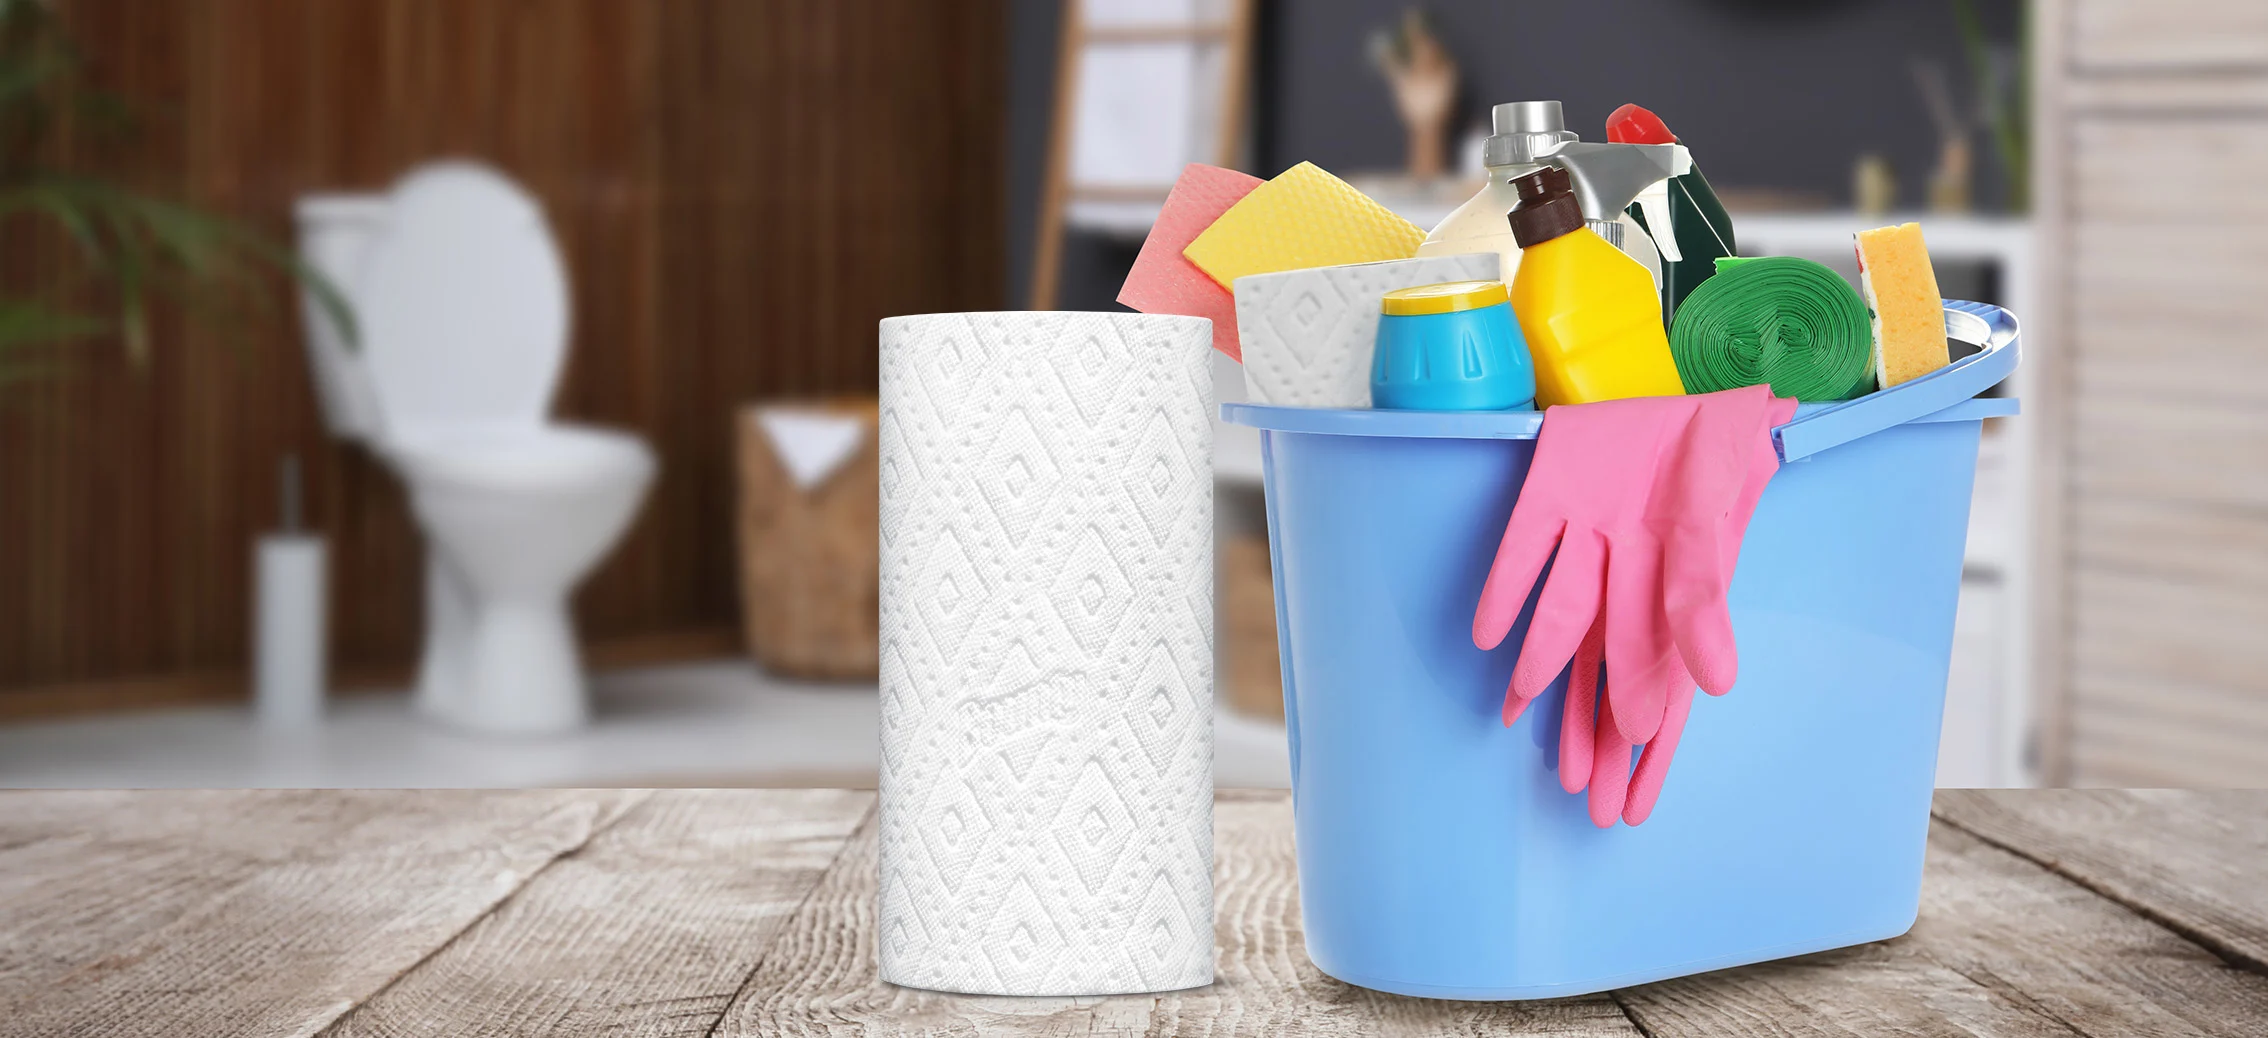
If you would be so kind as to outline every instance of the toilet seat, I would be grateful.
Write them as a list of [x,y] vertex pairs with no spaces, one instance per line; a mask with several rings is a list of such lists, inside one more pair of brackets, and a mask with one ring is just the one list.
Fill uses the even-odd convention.
[[589,426],[554,424],[502,432],[456,433],[441,432],[401,437],[389,444],[388,452],[413,481],[432,489],[538,495],[567,494],[623,479],[655,467],[651,450],[636,436]]
[[536,201],[498,173],[468,162],[427,165],[402,180],[391,193],[389,218],[369,243],[353,282],[372,384],[384,406],[384,440],[408,441],[442,428],[457,436],[531,429],[543,425],[563,367],[568,335],[568,287],[563,263]]

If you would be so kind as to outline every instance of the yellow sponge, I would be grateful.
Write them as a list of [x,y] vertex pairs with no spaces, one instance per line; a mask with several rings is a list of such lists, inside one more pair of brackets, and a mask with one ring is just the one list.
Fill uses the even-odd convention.
[[1872,315],[1875,371],[1880,388],[1888,388],[1926,374],[1950,363],[1940,292],[1919,225],[1910,223],[1862,231],[1855,236],[1863,290]]
[[1237,277],[1295,269],[1402,259],[1413,257],[1425,237],[1423,231],[1312,163],[1303,162],[1253,189],[1187,245],[1182,254],[1223,288],[1232,289]]

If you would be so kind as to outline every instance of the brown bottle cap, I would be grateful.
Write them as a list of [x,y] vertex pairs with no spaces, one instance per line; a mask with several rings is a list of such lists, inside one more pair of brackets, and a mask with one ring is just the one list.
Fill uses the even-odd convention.
[[1559,237],[1584,226],[1584,219],[1579,202],[1573,192],[1570,175],[1566,170],[1552,165],[1546,165],[1533,172],[1514,179],[1512,183],[1518,194],[1518,204],[1507,215],[1516,243],[1523,248]]

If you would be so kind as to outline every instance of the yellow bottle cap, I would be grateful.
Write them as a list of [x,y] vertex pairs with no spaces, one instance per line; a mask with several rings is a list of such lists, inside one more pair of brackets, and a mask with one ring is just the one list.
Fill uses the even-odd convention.
[[1440,314],[1479,309],[1508,302],[1508,291],[1501,281],[1475,280],[1444,283],[1398,289],[1387,292],[1382,299],[1381,310],[1383,315],[1402,316]]

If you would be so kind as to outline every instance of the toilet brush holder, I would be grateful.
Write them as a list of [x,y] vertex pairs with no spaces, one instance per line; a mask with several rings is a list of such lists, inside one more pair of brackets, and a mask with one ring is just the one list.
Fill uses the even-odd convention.
[[323,538],[314,535],[284,533],[260,537],[256,547],[256,621],[254,645],[254,700],[256,717],[264,724],[287,727],[310,724],[322,718],[325,697],[326,547]]
[[278,466],[281,531],[260,538],[256,544],[254,581],[253,694],[255,714],[263,724],[279,727],[298,727],[314,723],[322,717],[325,696],[327,612],[326,603],[326,549],[322,537],[302,531],[302,482],[297,456],[288,454]]
[[984,313],[898,317],[881,322],[879,451],[881,768],[879,778],[879,970],[885,982],[974,994],[1072,996],[1171,990],[1211,983],[1214,958],[1211,875],[1213,614],[1210,321],[1195,317],[1086,313]]

